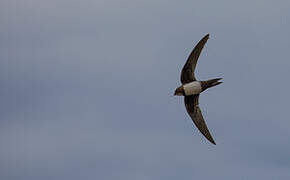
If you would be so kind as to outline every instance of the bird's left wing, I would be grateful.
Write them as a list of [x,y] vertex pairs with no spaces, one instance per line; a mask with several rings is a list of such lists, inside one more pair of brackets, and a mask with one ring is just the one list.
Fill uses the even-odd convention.
[[196,80],[195,77],[194,73],[198,59],[203,48],[205,44],[209,38],[209,34],[208,34],[202,38],[194,48],[188,58],[187,61],[184,66],[181,73],[181,83],[184,84],[191,82]]
[[215,144],[215,142],[211,135],[209,131],[202,115],[202,113],[199,107],[199,95],[194,95],[190,96],[185,96],[184,100],[186,108],[187,111],[194,123],[202,134],[212,143]]

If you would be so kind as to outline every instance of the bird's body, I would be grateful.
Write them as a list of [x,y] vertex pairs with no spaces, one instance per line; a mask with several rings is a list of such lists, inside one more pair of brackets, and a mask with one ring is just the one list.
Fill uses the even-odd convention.
[[199,94],[200,93],[202,92],[202,88],[201,83],[200,81],[194,81],[183,85],[184,93],[186,96]]
[[173,95],[184,96],[184,100],[187,112],[188,112],[194,123],[202,134],[211,142],[215,145],[215,142],[211,135],[203,118],[201,111],[199,107],[199,94],[209,88],[217,85],[223,83],[218,81],[222,78],[217,78],[204,81],[197,81],[195,78],[194,72],[197,62],[197,61],[202,50],[209,37],[208,33],[204,38],[200,40],[191,53],[187,61],[182,70],[181,77],[181,79],[182,85],[175,90],[175,94]]

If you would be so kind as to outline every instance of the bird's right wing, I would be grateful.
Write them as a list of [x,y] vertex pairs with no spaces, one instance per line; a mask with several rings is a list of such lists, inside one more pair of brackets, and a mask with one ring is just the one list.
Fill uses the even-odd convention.
[[215,142],[211,135],[209,131],[202,115],[202,113],[199,107],[199,95],[194,95],[190,96],[185,96],[184,100],[186,108],[187,111],[194,123],[202,134],[212,143],[215,144]]
[[205,35],[194,48],[190,55],[189,56],[186,63],[183,68],[181,74],[181,83],[184,84],[191,82],[196,80],[195,77],[194,73],[197,62],[201,52],[205,44],[209,38],[209,34]]

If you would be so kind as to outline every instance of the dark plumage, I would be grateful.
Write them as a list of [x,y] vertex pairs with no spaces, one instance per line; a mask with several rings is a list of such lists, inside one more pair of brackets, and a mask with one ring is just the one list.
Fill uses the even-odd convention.
[[203,48],[205,44],[209,38],[209,34],[207,34],[207,35],[203,37],[195,47],[189,56],[182,70],[181,75],[181,80],[182,86],[178,87],[175,92],[175,96],[176,95],[184,96],[184,101],[186,109],[191,118],[196,126],[199,130],[211,143],[216,144],[213,138],[210,133],[202,115],[202,113],[199,107],[199,94],[208,88],[215,86],[222,83],[218,81],[222,79],[221,78],[217,78],[204,81],[197,81],[195,77],[194,73],[198,59]]

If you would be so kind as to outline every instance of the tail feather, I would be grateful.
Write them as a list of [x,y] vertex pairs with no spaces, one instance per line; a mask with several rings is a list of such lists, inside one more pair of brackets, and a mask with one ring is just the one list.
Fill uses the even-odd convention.
[[220,84],[224,82],[215,82],[213,83],[212,83],[210,87],[212,87]]
[[205,81],[202,82],[202,89],[204,90],[211,87],[221,84],[223,82],[219,82],[219,80],[223,79],[221,78],[216,78],[214,79],[213,79]]

